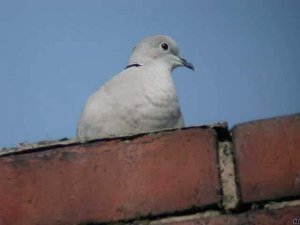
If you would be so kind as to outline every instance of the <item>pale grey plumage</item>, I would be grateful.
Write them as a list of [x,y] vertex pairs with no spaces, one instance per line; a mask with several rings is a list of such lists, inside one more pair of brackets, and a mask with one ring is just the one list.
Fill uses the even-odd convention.
[[[167,36],[161,35],[146,37],[134,47],[128,65],[137,64],[142,65],[137,67],[135,66],[125,69],[102,86],[90,97],[81,115],[78,126],[77,133],[79,140],[84,141],[92,139],[118,136],[122,136],[165,129],[179,128],[184,126],[184,122],[178,102],[174,85],[171,73],[173,69],[179,66],[185,66],[193,69],[193,66],[184,59],[179,56],[179,50],[174,40]],[[168,44],[168,49],[162,48],[162,43]]]

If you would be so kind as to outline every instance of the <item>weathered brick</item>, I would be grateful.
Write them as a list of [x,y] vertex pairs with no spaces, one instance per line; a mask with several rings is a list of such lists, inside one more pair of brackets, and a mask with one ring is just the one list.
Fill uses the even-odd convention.
[[233,138],[237,167],[237,172],[239,180],[242,202],[248,202],[272,199],[278,199],[284,197],[296,196],[300,194],[300,114],[295,115],[275,118],[251,122],[238,125],[233,129]]
[[239,214],[223,215],[214,217],[206,218],[194,218],[183,220],[178,220],[180,219],[174,220],[170,219],[169,221],[150,223],[150,225],[253,225],[251,224],[260,225],[281,225],[300,224],[296,222],[300,220],[300,206],[295,206],[291,207],[287,207],[279,209],[272,209],[256,211],[250,211],[245,213]]
[[214,130],[194,128],[192,129],[147,135],[129,140],[119,139],[103,142],[97,142],[40,151],[31,153],[8,156],[0,158],[0,224],[8,224],[12,225],[27,224],[53,225],[58,224],[76,224],[80,222],[95,221],[99,222],[133,218],[150,214],[154,215],[188,209],[194,206],[202,206],[219,203],[220,197],[220,186],[218,177],[216,149],[217,144]]

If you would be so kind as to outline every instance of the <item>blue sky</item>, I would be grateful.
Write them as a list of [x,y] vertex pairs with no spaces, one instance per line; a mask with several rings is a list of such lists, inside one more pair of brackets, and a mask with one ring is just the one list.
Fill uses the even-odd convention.
[[157,34],[166,34],[175,39],[180,47],[182,55],[194,64],[196,72],[183,68],[176,69],[173,74],[180,103],[187,126],[208,124],[227,120],[230,127],[240,122],[300,112],[300,0],[294,0],[234,0],[209,0],[205,1],[197,0],[90,0],[86,1],[66,0],[41,1],[37,0],[1,0],[0,5],[0,123],[0,146],[12,146],[20,142],[34,142],[47,139],[74,138],[79,115],[89,95],[108,79],[122,70],[126,64],[132,48],[142,37]]

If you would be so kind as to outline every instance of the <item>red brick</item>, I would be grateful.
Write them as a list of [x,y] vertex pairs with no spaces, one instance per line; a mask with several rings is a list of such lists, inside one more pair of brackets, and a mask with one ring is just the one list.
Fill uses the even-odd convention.
[[241,197],[243,202],[248,202],[265,200],[270,199],[278,199],[284,197],[296,196],[300,194],[300,114],[289,116],[251,122],[238,125],[233,130],[233,139],[237,168],[237,172],[239,180],[241,192]]
[[287,207],[279,209],[274,209],[255,211],[250,211],[246,213],[232,215],[223,215],[215,217],[198,219],[193,219],[180,221],[176,221],[172,222],[173,221],[159,223],[155,223],[155,225],[161,225],[159,224],[170,225],[253,225],[251,224],[260,225],[292,225],[295,218],[294,225],[300,218],[300,206],[294,206],[292,207]]
[[86,144],[4,157],[0,158],[0,224],[20,225],[35,224],[43,225],[68,224],[75,224],[80,222],[95,221],[99,222],[133,218],[150,214],[155,215],[163,213],[183,210],[196,206],[202,206],[219,203],[220,197],[220,186],[218,177],[216,149],[216,139],[214,130],[194,128],[189,130],[168,132],[145,136],[126,141],[119,139],[106,142],[97,142]]

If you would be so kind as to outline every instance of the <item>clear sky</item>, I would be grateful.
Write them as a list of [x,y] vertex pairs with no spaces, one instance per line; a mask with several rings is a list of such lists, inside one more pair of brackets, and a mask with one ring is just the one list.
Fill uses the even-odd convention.
[[132,48],[140,39],[148,35],[165,34],[175,39],[180,47],[182,55],[194,64],[196,72],[183,68],[176,69],[173,74],[180,103],[187,126],[208,124],[227,120],[230,127],[241,122],[300,112],[300,0],[294,0],[206,0],[90,0],[86,1],[68,0],[43,1],[39,0],[0,0],[0,146],[5,147],[13,146],[20,142],[34,142],[47,139],[74,138],[80,113],[89,95],[108,79],[122,70],[126,64]]

